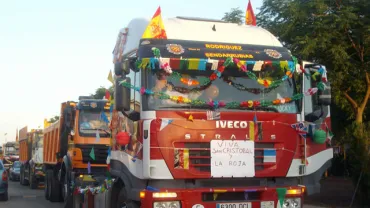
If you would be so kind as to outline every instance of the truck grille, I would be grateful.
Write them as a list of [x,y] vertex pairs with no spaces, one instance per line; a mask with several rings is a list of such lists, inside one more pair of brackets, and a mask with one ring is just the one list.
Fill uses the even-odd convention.
[[[106,161],[108,153],[108,149],[109,147],[105,145],[96,145],[84,144],[82,145],[75,145],[75,148],[77,148],[81,149],[82,152],[83,162],[86,163],[90,162],[90,164],[106,164]],[[93,160],[90,156],[90,154],[93,147],[94,149],[95,160]]]
[[[201,172],[210,172],[211,170],[211,160],[210,143],[206,142],[190,142],[188,143],[176,143],[175,146],[177,148],[183,148],[188,149],[189,155],[189,169],[195,169]],[[263,154],[264,149],[274,149],[274,143],[263,143],[255,142],[255,170],[256,172],[264,170],[266,163],[265,164],[263,160],[264,152]]]

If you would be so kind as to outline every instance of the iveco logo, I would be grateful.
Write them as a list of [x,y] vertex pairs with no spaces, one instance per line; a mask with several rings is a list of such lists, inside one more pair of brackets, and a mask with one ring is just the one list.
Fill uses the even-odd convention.
[[216,121],[216,128],[247,128],[247,121]]

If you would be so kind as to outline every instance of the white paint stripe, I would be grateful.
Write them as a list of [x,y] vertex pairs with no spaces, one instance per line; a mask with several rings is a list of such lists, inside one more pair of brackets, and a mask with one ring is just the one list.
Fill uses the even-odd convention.
[[142,148],[143,154],[143,176],[144,178],[148,178],[152,177],[150,175],[150,125],[152,120],[147,120],[143,122],[143,135],[145,135],[144,132],[147,131],[148,133],[147,138],[144,137],[143,140],[143,150]]
[[[326,150],[325,150],[309,157],[307,157],[308,164],[306,167],[306,172],[305,176],[311,174],[315,172],[320,168],[328,161],[333,158],[333,149],[331,148]],[[301,176],[299,173],[299,168],[302,164],[302,163],[301,159],[293,159],[289,170],[287,174],[287,177],[294,177]]]
[[157,118],[156,117],[156,111],[142,111],[140,116],[142,120],[153,119]]
[[269,162],[267,163],[272,163],[270,162],[275,163],[276,163],[276,157],[272,156],[265,156],[263,159],[265,160],[262,162],[266,163]]

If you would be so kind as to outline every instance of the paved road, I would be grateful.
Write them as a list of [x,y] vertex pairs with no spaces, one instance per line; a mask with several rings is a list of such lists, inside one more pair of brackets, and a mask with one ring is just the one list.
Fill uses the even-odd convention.
[[13,182],[9,181],[9,200],[6,202],[1,202],[0,200],[0,208],[51,208],[49,207],[58,208],[63,208],[65,204],[61,203],[52,203],[44,199],[44,192],[43,188],[41,188],[37,190],[31,190],[29,187],[21,186],[19,182]]
[[[52,203],[44,199],[44,192],[43,188],[39,188],[38,190],[32,190],[28,187],[22,186],[17,182],[13,182],[9,181],[9,200],[6,202],[0,202],[0,208],[51,208],[49,207],[56,208],[64,208],[64,203]],[[304,207],[307,208],[320,208],[322,207],[316,206],[305,205]]]

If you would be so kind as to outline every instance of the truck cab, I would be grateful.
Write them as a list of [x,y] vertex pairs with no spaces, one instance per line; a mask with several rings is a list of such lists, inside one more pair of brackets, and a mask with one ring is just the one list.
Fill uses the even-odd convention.
[[47,193],[46,198],[53,202],[60,201],[67,201],[72,194],[71,184],[78,186],[83,185],[84,181],[82,180],[84,175],[89,175],[98,181],[102,180],[107,169],[106,160],[110,143],[109,117],[110,107],[110,101],[94,99],[85,96],[81,96],[78,102],[68,102],[62,103],[61,110],[61,116],[59,120],[44,129],[44,166],[46,170],[46,183],[45,190]]
[[[326,79],[326,69],[323,65],[299,61],[269,32],[259,27],[241,25],[206,19],[181,17],[158,20],[133,19],[126,28],[121,30],[114,51],[115,77],[115,110],[112,117],[112,139],[111,172],[117,178],[112,191],[112,207],[128,206],[137,207],[210,207],[284,207],[303,207],[303,195],[319,192],[321,177],[329,166],[333,151],[326,137],[330,128],[330,86]],[[140,36],[152,28],[153,35],[162,29],[161,38],[145,37]]]

